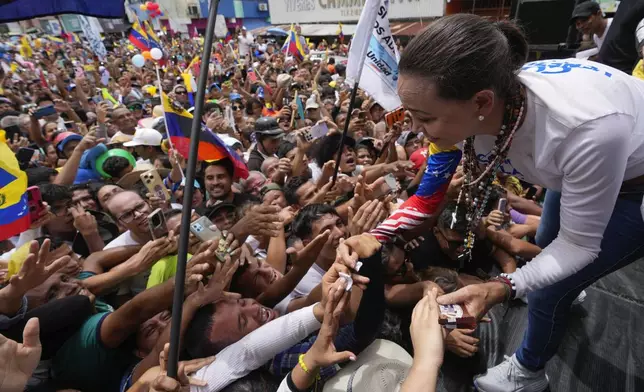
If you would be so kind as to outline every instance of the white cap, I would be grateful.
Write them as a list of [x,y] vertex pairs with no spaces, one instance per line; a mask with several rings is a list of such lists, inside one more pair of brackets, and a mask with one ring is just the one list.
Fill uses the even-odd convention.
[[144,128],[137,128],[132,140],[123,144],[124,146],[129,147],[133,147],[141,145],[152,146],[160,146],[162,141],[163,137],[161,133],[154,129]]
[[313,94],[306,102],[306,106],[305,108],[306,110],[311,109],[317,109],[319,108],[319,104],[318,104],[315,96]]

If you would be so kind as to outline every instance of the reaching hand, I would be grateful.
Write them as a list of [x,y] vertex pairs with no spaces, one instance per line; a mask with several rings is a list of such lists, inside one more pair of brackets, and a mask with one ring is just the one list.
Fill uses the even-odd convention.
[[32,241],[30,247],[30,252],[23,264],[19,272],[11,277],[9,281],[9,285],[23,295],[30,290],[38,286],[47,280],[50,276],[63,267],[69,262],[70,256],[64,256],[48,263],[50,248],[50,240],[46,239],[40,247],[37,241]]
[[47,203],[43,201],[42,204],[44,208],[41,209],[38,219],[32,221],[30,225],[30,229],[37,229],[46,225],[55,215],[51,212],[51,209]]
[[298,251],[294,248],[290,248],[286,249],[286,254],[290,256],[290,260],[293,265],[308,265],[309,267],[314,263],[327,241],[329,240],[331,231],[327,229],[322,233],[318,235],[302,249]]
[[211,303],[213,303],[225,297],[232,298],[240,298],[241,296],[236,293],[229,293],[224,291],[229,287],[233,277],[239,266],[238,261],[232,262],[229,256],[227,257],[225,263],[218,263],[213,274],[205,287],[201,281],[198,285],[197,291],[191,294],[188,299],[194,303],[197,307],[201,307]]
[[296,210],[291,206],[288,206],[280,211],[279,214],[278,214],[284,226],[289,225],[293,220],[296,214]]
[[503,302],[507,293],[507,287],[504,283],[498,282],[488,282],[479,284],[469,285],[451,293],[438,297],[437,302],[442,305],[459,304],[464,305],[468,313],[479,321],[493,305]]
[[485,218],[484,223],[485,221],[485,226],[502,226],[506,219],[506,214],[503,212],[499,210],[494,210],[490,212],[490,214]]
[[19,134],[15,133],[12,140],[7,140],[7,144],[14,153],[17,153],[20,148],[28,147],[29,143],[29,139],[25,137],[19,136]]
[[0,334],[0,389],[4,392],[22,392],[28,380],[37,366],[40,359],[42,348],[39,336],[39,322],[38,318],[32,318],[27,321],[23,331],[23,344],[18,343]]
[[362,205],[354,215],[352,208],[350,206],[348,211],[349,231],[352,236],[361,234],[373,230],[388,214],[383,203],[377,200],[371,200]]
[[80,206],[72,206],[67,210],[72,214],[73,220],[73,225],[83,236],[98,233],[98,225],[95,217],[90,213],[84,210],[84,208]]
[[179,362],[177,375],[179,380],[174,379],[167,376],[167,359],[169,356],[169,343],[165,343],[164,349],[159,356],[160,366],[152,368],[145,373],[141,379],[150,379],[154,378],[150,386],[149,392],[180,392],[189,391],[191,386],[204,386],[208,385],[205,381],[192,378],[188,376],[203,367],[208,365],[215,360],[215,356]]
[[353,282],[353,285],[363,290],[365,290],[370,279],[352,271],[346,266],[336,262],[330,267],[322,278],[321,285],[322,283],[322,295],[321,304],[325,306],[332,287],[341,277],[340,273],[346,274],[350,276]]
[[383,245],[372,235],[364,232],[363,234],[351,237],[345,240],[341,240],[337,250],[336,262],[344,265],[352,269],[355,269],[358,259],[363,259],[373,256]]
[[107,116],[109,112],[109,106],[106,102],[102,101],[104,102],[99,102],[96,106],[97,123],[101,124],[105,124],[107,120]]
[[442,365],[444,350],[444,340],[446,331],[439,323],[439,307],[436,301],[437,290],[432,288],[416,305],[413,310],[410,328],[410,332],[414,350],[414,362],[422,363],[424,367],[432,368],[430,367],[438,368]]
[[341,278],[329,289],[328,298],[326,303],[323,321],[317,339],[305,355],[303,359],[309,369],[315,369],[321,367],[329,366],[350,360],[355,362],[356,356],[351,351],[337,352],[334,343],[335,338],[339,329],[340,319],[350,298],[350,292],[345,291],[346,284],[345,279]]
[[75,149],[76,149],[82,153],[83,152],[94,147],[94,146],[105,141],[105,139],[97,139],[96,136],[95,132],[88,132],[83,138],[79,144],[77,145]]
[[167,255],[169,250],[172,246],[171,242],[168,237],[164,237],[148,242],[141,248],[137,254],[133,256],[133,264],[132,268],[138,273],[143,272],[149,269],[159,260]]
[[250,209],[235,225],[242,232],[249,235],[262,236],[277,237],[280,233],[282,229],[282,223],[279,214],[280,208],[277,206],[270,206],[260,205]]

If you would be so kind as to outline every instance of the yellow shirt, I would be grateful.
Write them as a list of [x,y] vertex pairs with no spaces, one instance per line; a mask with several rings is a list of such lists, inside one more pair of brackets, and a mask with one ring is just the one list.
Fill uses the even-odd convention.
[[[154,264],[151,270],[150,275],[148,279],[146,289],[150,288],[163,283],[168,280],[176,274],[177,255],[170,255],[172,256],[167,256],[161,259]],[[189,253],[187,257],[188,261],[193,256]]]

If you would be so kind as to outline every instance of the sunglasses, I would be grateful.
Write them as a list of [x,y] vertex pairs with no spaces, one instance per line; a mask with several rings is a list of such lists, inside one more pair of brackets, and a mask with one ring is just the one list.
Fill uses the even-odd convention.
[[233,111],[243,110],[243,107],[235,105],[233,105],[232,108]]
[[186,95],[187,93],[187,91],[176,91],[175,94]]

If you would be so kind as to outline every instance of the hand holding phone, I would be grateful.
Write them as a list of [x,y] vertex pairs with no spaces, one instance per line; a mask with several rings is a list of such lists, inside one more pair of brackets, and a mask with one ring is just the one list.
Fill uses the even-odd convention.
[[168,190],[164,185],[162,180],[156,169],[152,169],[140,175],[142,181],[146,187],[152,194],[160,199],[164,202],[170,201],[170,194]]
[[35,222],[41,218],[46,208],[42,200],[41,192],[37,186],[34,186],[27,188],[28,205],[31,223]]
[[57,113],[55,108],[54,105],[49,105],[40,108],[36,110],[33,114],[33,115],[36,119],[40,119],[47,116],[53,115]]
[[388,129],[393,127],[395,123],[400,122],[402,123],[404,121],[405,111],[403,107],[399,107],[399,108],[385,114],[385,121],[387,125]]
[[168,231],[166,221],[163,212],[159,207],[148,216],[148,225],[151,235],[153,239],[158,239],[164,237],[168,235]]

